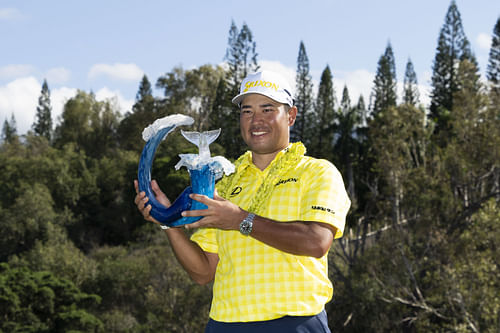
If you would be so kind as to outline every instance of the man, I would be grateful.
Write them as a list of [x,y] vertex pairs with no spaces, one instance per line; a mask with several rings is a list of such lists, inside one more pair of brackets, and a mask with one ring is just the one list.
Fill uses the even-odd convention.
[[[327,273],[327,254],[334,238],[342,236],[346,215],[350,205],[340,173],[330,162],[305,156],[305,147],[300,143],[289,144],[290,127],[294,124],[298,110],[294,105],[290,87],[282,77],[273,72],[264,71],[251,74],[242,81],[240,93],[231,101],[239,106],[241,135],[250,149],[235,162],[236,172],[218,182],[214,199],[192,193],[191,198],[206,205],[208,209],[183,212],[183,216],[204,216],[200,220],[185,227],[197,231],[189,238],[180,228],[169,228],[166,232],[178,260],[194,281],[203,284],[213,281],[213,298],[206,332],[329,332],[324,305],[332,298],[332,286]],[[135,202],[145,219],[157,223],[149,214],[151,206],[147,205],[148,198],[142,192],[137,194]],[[170,202],[153,180],[152,187],[159,201],[168,206]]]

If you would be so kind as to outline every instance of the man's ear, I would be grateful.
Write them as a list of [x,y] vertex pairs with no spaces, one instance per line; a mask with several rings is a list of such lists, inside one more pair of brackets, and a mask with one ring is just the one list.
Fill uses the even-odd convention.
[[296,118],[298,110],[296,106],[294,106],[290,108],[288,112],[288,124],[290,127],[294,125]]

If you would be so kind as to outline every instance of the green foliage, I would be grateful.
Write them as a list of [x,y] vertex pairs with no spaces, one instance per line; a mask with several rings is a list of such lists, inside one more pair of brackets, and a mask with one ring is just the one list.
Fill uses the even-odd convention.
[[313,113],[314,101],[312,77],[310,73],[310,68],[309,61],[304,44],[301,40],[297,61],[295,98],[295,105],[298,110],[298,112],[294,126],[291,129],[291,141],[302,141],[309,138],[307,131],[308,126],[310,125],[310,121],[313,120]]
[[11,143],[16,143],[18,139],[17,132],[17,126],[14,114],[12,112],[10,122],[6,119],[5,119],[3,124],[1,136],[0,138],[2,142],[13,144]]
[[50,91],[46,80],[43,81],[42,87],[41,94],[39,98],[38,103],[35,122],[33,124],[33,130],[36,135],[43,136],[50,142],[52,135],[52,118],[51,114],[52,108],[50,102]]
[[238,93],[240,85],[243,79],[250,73],[258,70],[259,66],[257,60],[256,43],[253,39],[253,35],[250,29],[245,22],[239,30],[234,21],[232,21],[229,33],[228,44],[225,57],[223,58],[227,61],[228,69],[226,76],[226,81],[232,96],[234,96]]
[[331,159],[332,155],[332,147],[334,131],[333,132],[333,127],[336,120],[335,113],[335,90],[333,84],[333,76],[328,65],[327,65],[322,74],[318,91],[317,98],[315,102],[313,115],[308,119],[304,134],[303,140],[306,147],[310,147],[307,154],[320,158]]
[[496,102],[500,101],[500,16],[497,21],[493,30],[491,46],[489,54],[486,76],[489,82],[491,91],[492,97]]
[[99,296],[81,292],[71,281],[54,277],[51,272],[34,272],[24,268],[11,268],[3,262],[0,266],[0,313],[2,320],[0,327],[3,331],[10,332],[67,332],[72,330],[97,332],[102,330],[103,324],[93,313],[100,301]]
[[119,113],[116,106],[110,101],[100,102],[96,100],[93,93],[88,94],[79,90],[76,96],[67,101],[64,107],[61,122],[56,128],[55,133],[55,147],[60,148],[69,143],[75,143],[77,150],[84,150],[88,156],[98,158],[108,154],[117,147],[116,133],[119,121]]
[[[210,287],[195,286],[189,279],[187,275],[176,262],[170,246],[163,241],[165,235],[155,226],[153,231],[147,226],[150,231],[144,233],[148,235],[149,244],[146,248],[138,247],[126,249],[122,247],[102,248],[93,253],[92,257],[98,264],[98,276],[86,287],[90,290],[94,290],[103,297],[102,307],[107,311],[102,315],[107,330],[113,331],[120,325],[131,331],[164,332],[201,332],[208,319],[208,311],[210,303]],[[126,321],[120,324],[121,319]]]
[[412,61],[409,59],[407,63],[405,73],[404,84],[403,103],[409,104],[415,106],[419,105],[419,95],[417,78]]
[[374,97],[373,108],[373,114],[375,115],[382,112],[388,108],[396,105],[397,96],[396,87],[397,80],[396,76],[394,55],[392,50],[392,46],[389,42],[384,53],[379,60],[376,75],[374,81],[373,93]]
[[457,63],[463,60],[467,60],[472,63],[477,64],[474,56],[471,51],[470,44],[465,34],[461,19],[460,13],[455,1],[453,0],[450,5],[446,14],[444,23],[439,34],[437,50],[433,64],[432,85],[430,112],[429,116],[436,124],[436,132],[448,130],[449,113],[455,104],[453,95],[459,90],[457,79]]

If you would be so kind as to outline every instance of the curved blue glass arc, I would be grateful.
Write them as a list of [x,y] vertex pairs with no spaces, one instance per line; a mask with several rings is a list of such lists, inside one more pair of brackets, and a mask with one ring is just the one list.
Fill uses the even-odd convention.
[[152,206],[150,214],[158,221],[168,226],[178,226],[195,222],[202,217],[182,217],[181,212],[187,210],[194,210],[208,208],[203,204],[189,198],[189,194],[194,193],[203,194],[213,199],[215,184],[215,174],[210,169],[208,165],[201,166],[201,169],[188,169],[190,174],[191,183],[168,208],[163,205],[156,199],[151,187],[151,167],[157,147],[161,142],[165,135],[171,131],[175,125],[159,130],[146,144],[142,152],[139,164],[138,173],[139,190],[144,191],[149,199],[148,203]]

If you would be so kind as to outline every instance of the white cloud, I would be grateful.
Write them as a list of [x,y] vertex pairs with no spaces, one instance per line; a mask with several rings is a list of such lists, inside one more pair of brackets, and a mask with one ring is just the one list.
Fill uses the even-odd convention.
[[[30,77],[20,78],[10,82],[4,86],[0,86],[0,122],[3,124],[4,119],[10,119],[12,113],[16,119],[17,133],[20,135],[26,134],[30,130],[33,123],[35,121],[36,109],[41,91],[41,83],[35,78],[31,76]],[[57,89],[51,90],[51,95],[52,117],[55,124],[57,119],[62,112],[63,107],[67,100],[75,95],[77,89],[63,87]]]
[[32,75],[35,70],[33,66],[24,64],[11,64],[13,65],[9,65],[1,67],[0,68],[0,79],[4,79],[9,80],[27,76]]
[[92,66],[88,74],[89,78],[93,79],[100,76],[107,76],[114,79],[123,80],[137,81],[141,79],[144,73],[136,64],[131,63],[129,64],[116,63],[111,65],[109,64],[97,64]]
[[368,106],[370,96],[373,85],[375,74],[363,69],[359,69],[352,71],[334,71],[333,76],[334,85],[336,90],[338,101],[340,102],[344,86],[348,86],[347,87],[351,101],[354,105],[362,94],[366,105]]
[[0,8],[0,21],[10,21],[19,19],[23,18],[23,16],[21,12],[18,9],[14,8]]
[[124,98],[120,91],[116,90],[113,91],[106,87],[99,89],[95,94],[96,100],[101,101],[105,101],[107,100],[113,102],[123,115],[126,112],[131,110],[133,105],[135,101],[132,99],[128,100]]
[[45,74],[45,78],[47,79],[49,86],[49,88],[51,84],[60,84],[65,83],[69,80],[71,73],[69,70],[63,67],[55,67],[57,68],[52,68],[48,70]]
[[280,74],[288,81],[291,86],[295,89],[296,72],[295,68],[288,67],[284,65],[278,61],[266,60],[262,60],[264,61],[259,61],[260,70],[268,70],[276,72]]
[[10,119],[11,114],[14,114],[16,121],[18,134],[25,134],[30,128],[34,120],[35,111],[38,102],[37,100],[41,90],[41,85],[33,76],[17,79],[4,86],[0,86],[0,120],[2,124],[5,119]]
[[[7,118],[8,121],[13,113],[16,121],[18,135],[24,135],[30,130],[33,123],[35,121],[36,109],[41,91],[41,82],[32,76],[19,78],[0,86],[0,127]],[[65,104],[68,100],[76,95],[78,89],[69,87],[62,87],[55,89],[50,89],[50,97],[52,109],[52,115],[54,127],[59,123]],[[131,110],[134,103],[134,99],[126,99],[119,90],[112,90],[105,87],[98,90],[95,94],[96,100],[103,101],[108,100],[115,104],[116,108],[123,114],[127,111]]]
[[489,34],[485,33],[480,33],[476,38],[476,42],[479,47],[484,50],[489,50],[491,46],[492,37]]

